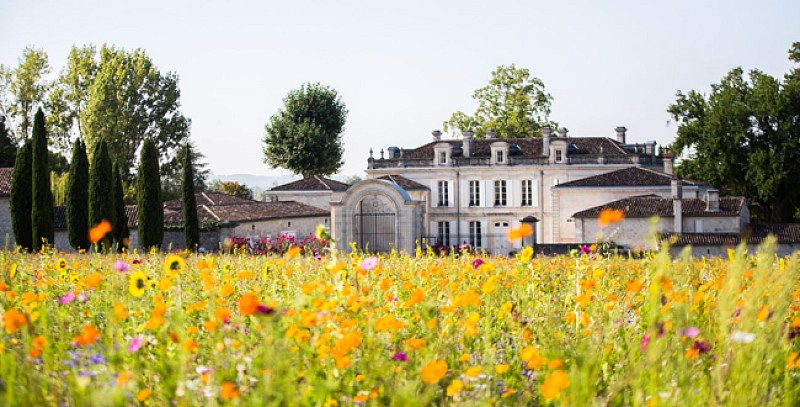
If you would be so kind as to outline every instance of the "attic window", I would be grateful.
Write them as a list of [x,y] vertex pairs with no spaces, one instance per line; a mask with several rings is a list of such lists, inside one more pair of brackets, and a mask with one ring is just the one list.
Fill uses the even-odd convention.
[[555,162],[559,163],[563,162],[563,151],[559,149],[558,149],[556,150],[555,151]]
[[498,150],[496,153],[496,161],[499,165],[500,164],[504,163],[504,151],[502,150]]
[[439,164],[442,165],[446,164],[447,162],[447,153],[444,151],[440,151],[439,154]]

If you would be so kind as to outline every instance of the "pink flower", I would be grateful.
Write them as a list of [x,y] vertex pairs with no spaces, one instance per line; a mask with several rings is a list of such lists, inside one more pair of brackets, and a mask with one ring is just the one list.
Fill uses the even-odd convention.
[[363,260],[361,264],[361,268],[362,270],[367,271],[371,270],[375,267],[376,267],[379,261],[380,260],[376,257],[368,257]]
[[408,362],[408,357],[406,353],[404,352],[398,352],[393,355],[392,360],[397,361],[404,362]]
[[683,330],[683,336],[690,338],[694,338],[698,336],[700,332],[699,328],[692,326]]
[[144,344],[144,340],[143,336],[139,335],[140,336],[133,337],[130,342],[128,348],[129,353],[134,353],[138,351],[143,345]]
[[121,260],[117,260],[113,263],[113,267],[118,271],[122,273],[126,273],[128,271],[129,267],[127,263]]
[[70,291],[60,298],[59,299],[59,303],[62,304],[68,304],[74,301],[76,297],[74,293]]
[[473,268],[477,270],[480,266],[484,264],[485,262],[484,260],[480,258],[476,258],[472,263]]
[[645,334],[642,338],[640,344],[642,353],[643,352],[645,352],[648,346],[650,340],[650,336],[649,334]]

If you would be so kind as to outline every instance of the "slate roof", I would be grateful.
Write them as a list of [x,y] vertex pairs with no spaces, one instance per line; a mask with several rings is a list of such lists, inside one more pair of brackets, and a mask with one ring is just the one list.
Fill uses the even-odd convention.
[[[256,202],[251,200],[218,192],[201,192],[195,194],[196,203],[198,207],[204,205],[214,206],[221,205],[241,204],[245,203]],[[182,209],[182,199],[177,199],[164,202],[164,207],[168,209],[178,210]]]
[[[622,210],[627,218],[636,218],[657,216],[664,217],[674,217],[672,199],[653,195],[645,195],[626,198],[578,212],[573,215],[574,218],[597,218],[602,210],[609,209]],[[745,199],[741,197],[720,197],[719,204],[719,211],[706,211],[706,203],[703,199],[687,198],[682,199],[682,216],[688,217],[739,216],[745,205]]]
[[10,191],[13,168],[0,168],[0,197],[10,197]]
[[379,179],[388,181],[394,183],[402,188],[407,191],[418,190],[427,190],[431,189],[422,184],[412,180],[400,175],[387,175],[377,178]]
[[800,224],[795,223],[793,224],[783,223],[785,224],[752,224],[747,226],[741,234],[733,233],[685,233],[681,234],[673,233],[660,233],[660,240],[665,241],[669,241],[671,245],[675,246],[698,245],[714,245],[733,246],[737,245],[744,239],[751,244],[757,244],[762,242],[767,236],[771,235],[775,236],[779,244],[800,244]]
[[[524,158],[542,157],[542,138],[492,139],[473,139],[470,151],[470,157],[479,158],[483,157],[488,158],[491,154],[491,143],[503,141],[510,143],[509,155]],[[606,137],[551,137],[551,144],[558,141],[566,141],[569,147],[568,154],[573,155],[590,154],[621,155],[630,155],[634,154],[623,149],[616,141]],[[451,140],[433,141],[414,149],[402,149],[403,159],[434,159],[434,145],[441,143],[448,143],[454,148],[453,157],[463,157],[463,139],[453,139]]]
[[312,176],[271,188],[270,191],[346,191],[351,185],[327,178],[316,176]]
[[[54,206],[54,230],[67,230],[67,215],[66,206]],[[125,205],[125,211],[128,222],[127,221],[129,229],[136,229],[138,226],[138,207],[135,205]]]
[[[554,187],[557,188],[582,187],[628,187],[651,186],[671,186],[672,175],[663,172],[651,169],[639,167],[631,167],[581,179],[560,184]],[[683,180],[683,185],[703,185],[699,181]]]
[[[198,205],[198,218],[201,222],[205,220],[227,222],[250,222],[274,219],[330,216],[330,212],[316,207],[293,201],[262,202],[244,200],[247,202],[228,205]],[[165,224],[174,225],[179,225],[183,223],[183,213],[182,209],[165,208]]]

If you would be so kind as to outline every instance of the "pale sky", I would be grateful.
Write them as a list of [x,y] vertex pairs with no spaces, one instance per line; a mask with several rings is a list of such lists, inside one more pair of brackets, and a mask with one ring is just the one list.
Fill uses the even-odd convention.
[[392,145],[409,148],[431,141],[430,133],[459,109],[471,115],[476,106],[471,93],[486,84],[497,65],[517,64],[541,79],[554,99],[552,118],[576,136],[613,136],[616,125],[627,126],[629,142],[655,141],[668,145],[677,131],[666,110],[678,90],[707,90],[736,65],[781,76],[791,68],[786,54],[792,42],[800,40],[800,1],[532,1],[305,1],[62,1],[0,0],[0,63],[15,66],[25,46],[31,45],[46,51],[55,72],[61,70],[72,45],[108,43],[128,50],[143,48],[162,72],[173,71],[179,74],[183,114],[192,119],[192,137],[215,174],[278,174],[262,161],[264,125],[281,106],[286,93],[306,82],[318,82],[336,89],[350,111],[343,136],[345,147],[343,174],[363,174],[370,147],[377,151]]

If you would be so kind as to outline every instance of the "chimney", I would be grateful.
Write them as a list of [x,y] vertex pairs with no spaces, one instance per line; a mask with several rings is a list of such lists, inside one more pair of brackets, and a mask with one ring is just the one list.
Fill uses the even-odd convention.
[[439,130],[435,130],[432,132],[433,138],[433,140],[437,142],[441,140],[441,138],[442,132]]
[[495,130],[491,129],[489,129],[486,134],[486,138],[489,139],[493,139],[496,137],[496,133]]
[[463,138],[462,147],[462,154],[464,158],[469,158],[471,153],[471,148],[474,131],[468,130],[462,132],[462,140]]
[[546,126],[542,128],[542,141],[543,139],[542,148],[542,152],[543,156],[548,157],[549,155],[549,149],[550,139],[552,135],[552,129],[548,126]]
[[391,159],[395,159],[399,157],[399,148],[395,146],[391,146],[387,149],[390,160]]
[[664,168],[663,170],[665,174],[672,175],[674,174],[674,163],[672,154],[663,154],[663,161]]
[[568,129],[564,127],[561,127],[557,129],[557,131],[559,135],[559,137],[565,138],[568,137]]
[[627,128],[623,126],[619,126],[615,128],[617,142],[621,144],[625,144],[626,142],[626,134]]
[[673,178],[671,182],[672,191],[673,207],[674,223],[673,228],[673,232],[678,234],[682,233],[682,180],[678,178]]
[[711,212],[719,212],[719,190],[711,189],[706,192],[705,196],[706,206],[706,211]]

